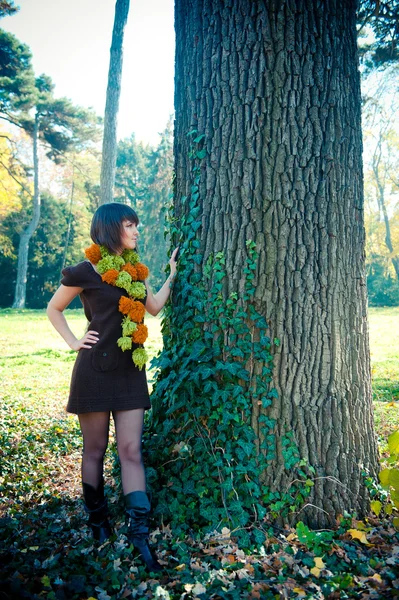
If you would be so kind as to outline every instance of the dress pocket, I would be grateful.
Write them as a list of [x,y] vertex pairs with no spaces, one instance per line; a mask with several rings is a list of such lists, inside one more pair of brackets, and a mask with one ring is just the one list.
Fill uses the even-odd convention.
[[107,349],[101,350],[97,349],[93,349],[91,358],[92,364],[93,369],[99,372],[105,372],[112,371],[116,369],[118,365],[119,357],[117,349]]

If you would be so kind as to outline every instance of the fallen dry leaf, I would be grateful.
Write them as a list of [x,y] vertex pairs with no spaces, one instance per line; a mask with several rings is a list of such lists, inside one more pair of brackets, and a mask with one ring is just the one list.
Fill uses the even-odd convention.
[[368,540],[364,531],[360,531],[356,529],[350,529],[346,531],[351,535],[352,539],[356,539],[360,541],[362,543],[369,546],[372,546]]

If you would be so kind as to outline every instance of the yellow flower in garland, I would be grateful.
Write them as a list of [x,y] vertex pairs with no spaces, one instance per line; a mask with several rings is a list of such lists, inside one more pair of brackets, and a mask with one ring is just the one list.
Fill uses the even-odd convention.
[[128,290],[127,290],[130,295],[131,296],[139,299],[143,299],[145,296],[146,292],[146,288],[144,284],[140,282],[134,282],[129,285]]
[[133,250],[125,250],[122,252],[122,256],[126,263],[130,263],[133,265],[137,264],[140,260],[139,256],[137,252]]
[[132,347],[132,339],[131,337],[123,336],[124,337],[120,337],[117,341],[118,346],[122,349],[122,351],[130,350]]
[[109,255],[102,258],[97,264],[97,270],[100,274],[104,274],[107,271],[113,269],[120,271],[121,268],[125,263],[124,259],[120,256],[114,255]]
[[128,272],[120,271],[115,282],[116,286],[124,289],[129,292],[130,285],[131,287],[132,279]]
[[136,365],[137,367],[138,365],[139,370],[142,370],[142,368],[148,360],[148,355],[144,348],[137,348],[132,354],[133,360]]
[[[140,300],[144,299],[146,294],[146,286],[142,283],[148,276],[149,272],[147,267],[141,263],[138,253],[133,250],[124,250],[121,255],[114,255],[104,246],[94,244],[85,250],[86,257],[95,265],[104,283],[124,289],[129,296],[121,296],[119,300],[118,309],[125,316],[122,321],[122,336],[117,340],[117,344],[123,351],[132,350],[133,344],[143,345],[148,336],[148,329],[143,323],[145,311],[145,306]],[[140,347],[135,349],[132,353],[132,358],[135,365],[141,370],[147,361],[148,356],[144,348]]]
[[128,337],[133,335],[133,334],[136,330],[138,326],[137,323],[133,322],[127,314],[123,319],[122,324],[122,334],[124,337]]

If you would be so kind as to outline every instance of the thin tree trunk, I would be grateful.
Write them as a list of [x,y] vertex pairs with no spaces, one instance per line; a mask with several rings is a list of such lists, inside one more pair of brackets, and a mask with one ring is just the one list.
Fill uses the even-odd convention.
[[70,200],[69,209],[68,224],[67,229],[67,233],[64,250],[63,257],[62,265],[62,269],[65,267],[68,248],[69,246],[70,235],[73,215],[72,211],[74,194],[75,184],[74,176],[75,172],[74,166],[73,168],[72,175],[72,183]]
[[121,84],[123,56],[123,45],[124,29],[127,21],[130,0],[116,0],[115,16],[110,54],[110,61],[104,123],[104,131],[102,151],[102,160],[100,186],[100,204],[113,202],[117,149],[117,121]]
[[17,276],[14,300],[12,308],[24,308],[26,300],[26,289],[28,265],[29,242],[39,223],[41,207],[41,199],[39,191],[39,170],[38,147],[39,115],[40,114],[36,113],[33,134],[33,150],[34,182],[33,211],[31,220],[27,227],[20,235],[20,241],[18,251]]
[[390,253],[390,258],[395,271],[396,276],[399,282],[399,257],[394,255],[394,250],[392,242],[390,225],[389,218],[385,202],[385,193],[384,186],[379,178],[378,165],[374,168],[374,175],[376,180],[378,191],[378,204],[380,208],[384,220],[385,230],[385,243]]
[[[223,250],[226,258],[227,292],[242,294],[247,239],[256,241],[258,256],[256,303],[270,325],[270,338],[281,342],[273,347],[274,359],[273,384],[279,396],[269,409],[254,403],[252,421],[260,447],[263,440],[260,417],[274,420],[274,459],[270,461],[263,483],[284,493],[293,475],[285,468],[284,441],[291,431],[302,456],[316,472],[308,507],[299,516],[317,527],[331,524],[337,514],[354,509],[363,515],[368,508],[368,496],[364,481],[364,470],[376,474],[378,457],[372,415],[364,242],[362,166],[361,105],[355,22],[356,0],[266,2],[207,0],[176,0],[175,155],[176,217],[188,209],[182,198],[190,194],[191,172],[188,131],[195,130],[204,135],[207,155],[203,162],[200,196],[202,227],[196,232],[202,246],[204,266],[209,256]],[[259,374],[266,365],[256,364]]]

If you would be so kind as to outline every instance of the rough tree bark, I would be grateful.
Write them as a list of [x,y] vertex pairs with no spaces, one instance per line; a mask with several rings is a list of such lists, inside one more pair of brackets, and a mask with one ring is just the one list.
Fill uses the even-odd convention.
[[33,151],[34,183],[33,212],[31,220],[26,229],[20,235],[20,239],[18,251],[17,272],[17,276],[14,299],[12,308],[24,308],[26,300],[26,290],[28,263],[29,244],[32,236],[39,224],[41,208],[41,199],[39,189],[39,164],[38,153],[39,115],[36,111],[33,133]]
[[123,58],[123,44],[124,30],[128,16],[130,0],[117,0],[115,10],[115,16],[110,53],[110,61],[104,121],[104,130],[102,152],[102,159],[100,183],[100,204],[113,202],[117,149],[117,119],[119,107]]
[[245,258],[245,240],[254,239],[259,254],[256,297],[257,307],[267,318],[271,339],[279,338],[280,346],[273,346],[274,360],[273,384],[280,395],[271,408],[253,407],[252,424],[260,439],[259,417],[262,413],[276,420],[276,457],[265,474],[267,484],[282,491],[291,477],[284,467],[282,439],[291,430],[302,455],[316,471],[309,507],[299,515],[315,526],[324,526],[345,510],[356,509],[360,515],[367,509],[368,501],[362,470],[376,474],[378,457],[374,432],[371,399],[363,218],[361,108],[355,24],[356,0],[287,0],[283,2],[240,0],[176,0],[175,153],[176,214],[186,210],[181,198],[190,193],[189,131],[195,129],[204,134],[207,156],[203,163],[200,197],[202,225],[198,232],[205,263],[210,253],[225,251],[228,279],[226,292],[242,291],[242,270]]

